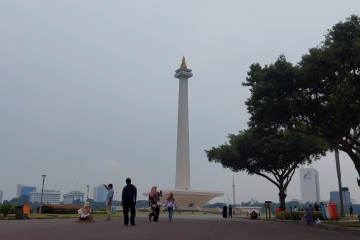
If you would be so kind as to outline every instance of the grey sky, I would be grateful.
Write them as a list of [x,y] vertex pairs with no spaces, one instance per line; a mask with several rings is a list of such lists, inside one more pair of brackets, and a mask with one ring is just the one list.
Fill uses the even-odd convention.
[[[17,183],[41,187],[41,174],[47,174],[45,189],[59,190],[64,193],[74,190],[79,180],[79,190],[85,191],[87,183],[91,185],[90,196],[94,185],[112,182],[119,193],[127,177],[131,177],[141,193],[155,185],[162,189],[174,188],[175,182],[175,162],[177,119],[178,81],[173,76],[184,55],[194,75],[189,81],[191,180],[193,189],[222,190],[231,197],[232,173],[218,164],[208,164],[204,151],[225,142],[228,133],[234,133],[247,127],[248,116],[244,102],[249,95],[248,89],[241,86],[250,65],[255,62],[266,64],[273,62],[283,52],[291,62],[298,62],[302,54],[322,41],[327,29],[360,9],[360,0],[248,1],[159,1],[79,1],[69,0],[55,1],[1,0],[0,5],[0,176],[0,187],[4,192],[5,200],[15,197]],[[261,201],[278,199],[276,187],[263,178],[237,173],[235,177],[237,202],[249,201],[252,197]],[[320,174],[321,199],[329,199],[329,191],[337,189],[334,154],[330,155],[313,164]],[[345,154],[341,154],[343,185],[350,188],[352,198],[360,199],[360,192],[355,180],[357,175],[352,162]],[[288,191],[288,200],[300,197],[299,173],[296,173]],[[223,201],[223,197],[213,201]]]

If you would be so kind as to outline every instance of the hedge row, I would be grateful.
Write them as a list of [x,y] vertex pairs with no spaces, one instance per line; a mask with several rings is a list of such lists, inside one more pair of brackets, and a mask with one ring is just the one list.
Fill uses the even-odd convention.
[[107,212],[105,211],[93,211],[93,214],[107,214]]
[[[56,205],[44,204],[46,205],[42,205],[42,213],[51,214],[77,214],[79,209],[81,208],[81,206],[63,205]],[[39,207],[37,207],[37,211],[39,214]]]
[[[276,213],[276,218],[279,219],[286,220],[290,220],[290,212],[288,211],[284,211]],[[302,216],[306,215],[304,211],[293,211],[292,214],[292,220],[301,220]],[[313,211],[311,212],[314,218],[315,219],[319,218],[320,220],[324,220],[323,215],[321,211]]]

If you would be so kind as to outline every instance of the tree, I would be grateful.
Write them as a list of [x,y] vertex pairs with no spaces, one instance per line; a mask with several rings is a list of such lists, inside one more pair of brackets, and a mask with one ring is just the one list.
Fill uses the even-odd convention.
[[[258,64],[251,65],[246,82],[242,85],[250,87],[251,96],[246,103],[251,116],[249,125],[253,127],[260,127],[266,129],[273,129],[282,128],[316,136],[325,139],[333,151],[335,149],[337,165],[339,165],[338,154],[339,150],[346,152],[353,162],[360,177],[360,130],[360,20],[358,16],[353,15],[345,21],[335,25],[325,36],[325,40],[318,46],[309,50],[309,53],[304,55],[299,63],[295,66],[286,60],[282,54],[274,64],[262,67]],[[341,175],[338,167],[338,180],[340,189]],[[360,187],[360,179],[356,180]]]
[[358,16],[352,15],[347,21],[336,24],[325,36],[325,40],[320,46],[310,49],[308,54],[304,55],[299,63],[295,66],[286,60],[285,56],[281,55],[275,63],[268,66],[262,67],[258,64],[251,65],[246,82],[242,85],[250,87],[251,95],[247,102],[248,110],[251,115],[250,126],[260,126],[266,129],[283,127],[287,129],[317,136],[325,139],[333,150],[341,150],[347,153],[352,160],[360,176],[360,156],[356,154],[360,145],[359,137],[360,133],[360,26],[360,20]]
[[317,160],[324,156],[328,147],[325,142],[315,137],[287,131],[261,131],[261,129],[251,129],[242,131],[237,135],[232,134],[228,136],[229,142],[207,151],[205,151],[210,162],[221,163],[224,168],[228,168],[235,172],[244,171],[251,175],[256,175],[264,177],[276,186],[279,190],[279,197],[281,209],[285,211],[285,201],[287,188],[294,174],[296,168],[303,164],[310,164],[313,160]]
[[31,204],[30,199],[30,197],[26,195],[22,195],[18,198],[14,198],[9,201],[11,204],[16,205],[29,205]]

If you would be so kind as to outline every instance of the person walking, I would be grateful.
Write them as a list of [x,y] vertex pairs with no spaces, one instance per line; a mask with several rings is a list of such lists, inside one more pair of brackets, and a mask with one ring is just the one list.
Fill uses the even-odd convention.
[[353,208],[351,204],[349,209],[350,211],[350,217],[354,216],[353,215]]
[[132,184],[131,183],[131,179],[127,177],[126,182],[127,185],[123,188],[122,195],[122,202],[124,218],[124,225],[128,227],[129,221],[129,210],[130,208],[131,215],[130,220],[131,226],[136,226],[135,221],[136,209],[135,209],[137,198],[137,188]]
[[229,204],[229,218],[232,218],[232,206],[233,205]]
[[113,197],[114,193],[113,186],[111,183],[107,186],[106,184],[103,184],[108,191],[108,192],[105,203],[106,203],[106,211],[108,216],[106,220],[111,220],[111,210]]
[[173,209],[176,205],[175,198],[174,199],[173,194],[174,193],[170,192],[168,198],[166,200],[165,207],[167,207],[168,211],[169,221],[171,224],[172,220]]
[[159,217],[160,211],[160,197],[162,197],[162,191],[158,192],[156,186],[153,186],[149,194],[148,200],[151,212],[150,212],[149,216],[149,220],[150,222],[153,218],[153,221],[157,222]]

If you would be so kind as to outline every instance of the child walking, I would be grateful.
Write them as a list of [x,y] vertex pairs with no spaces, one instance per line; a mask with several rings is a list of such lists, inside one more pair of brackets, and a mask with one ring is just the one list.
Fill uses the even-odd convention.
[[173,210],[174,206],[176,206],[175,200],[173,196],[173,193],[171,192],[170,191],[169,195],[166,200],[165,207],[167,207],[169,216],[169,220],[170,224],[172,222],[172,218]]

